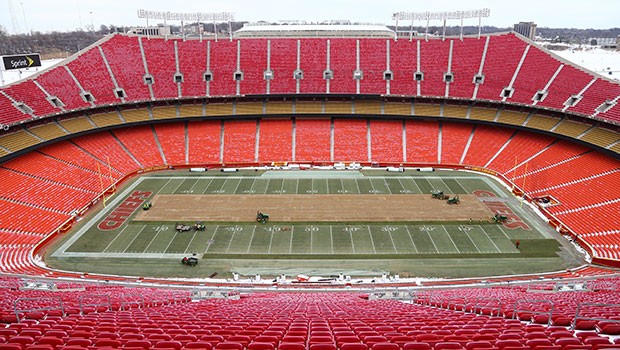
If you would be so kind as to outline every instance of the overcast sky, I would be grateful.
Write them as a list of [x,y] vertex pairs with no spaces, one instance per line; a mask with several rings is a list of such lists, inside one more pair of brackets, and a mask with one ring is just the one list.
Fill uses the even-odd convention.
[[[126,0],[0,0],[0,24],[10,33],[23,32],[31,30],[44,32],[73,30],[78,28],[89,29],[92,23],[96,29],[102,24],[109,25],[144,25],[144,20],[137,19],[137,9],[177,12],[233,12],[237,21],[255,21],[262,20],[273,21],[294,19],[310,21],[318,21],[334,19],[346,19],[357,22],[392,24],[391,13],[402,11],[413,12],[436,11],[452,11],[491,8],[491,17],[483,20],[483,25],[492,25],[500,27],[510,27],[515,23],[521,21],[534,21],[541,27],[561,27],[606,29],[620,26],[620,0],[594,0],[588,1],[566,0],[520,0],[516,1],[488,0],[453,0],[431,1],[395,0],[386,1],[378,0],[314,0],[310,1],[278,0],[204,0],[200,1]],[[477,20],[468,20],[464,24],[477,25]],[[458,21],[454,21],[451,25],[459,25]]]

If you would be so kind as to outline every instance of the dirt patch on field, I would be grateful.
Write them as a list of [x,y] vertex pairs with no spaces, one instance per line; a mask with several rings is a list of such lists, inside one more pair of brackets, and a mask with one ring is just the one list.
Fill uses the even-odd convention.
[[427,195],[276,195],[156,195],[152,201],[153,207],[147,211],[139,211],[134,220],[143,221],[207,221],[240,222],[255,221],[257,209],[270,215],[270,220],[280,222],[311,222],[410,221],[459,221],[492,217],[492,212],[474,195],[460,195],[461,205],[448,205],[446,201],[434,199]]

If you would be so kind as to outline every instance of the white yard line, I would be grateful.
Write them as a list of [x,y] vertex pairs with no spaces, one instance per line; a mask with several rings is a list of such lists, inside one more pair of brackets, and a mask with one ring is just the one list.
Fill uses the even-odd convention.
[[156,239],[159,235],[161,231],[162,230],[157,230],[157,232],[152,238],[148,245],[147,245],[143,251],[143,252],[147,252],[149,248],[154,241],[156,241]]
[[256,181],[256,180],[254,177],[252,180],[252,183],[248,191],[248,193],[255,193],[254,186],[254,185]]
[[[235,236],[237,226],[234,226],[234,230],[231,232],[233,232],[231,236],[226,250],[225,253],[228,253],[233,240],[234,240],[234,234]],[[241,228],[242,230],[244,229],[242,228]]]
[[461,252],[453,240],[449,233],[446,229],[444,225],[440,225],[441,227],[449,238],[450,238],[450,240],[454,246],[458,253],[462,253]]
[[407,191],[411,191],[405,187],[400,178],[398,179],[397,180],[399,184],[402,188],[401,193],[410,193]]
[[227,183],[229,180],[227,177],[220,187],[220,189],[218,190],[216,190],[218,194],[228,194],[228,193],[225,188]]
[[[271,254],[271,250],[273,239],[274,231],[271,231],[269,246],[268,251],[268,252],[266,253]],[[255,228],[257,227],[255,226],[254,226]]]
[[191,246],[194,240],[195,239],[198,232],[199,231],[194,231],[193,235],[189,242],[188,243],[188,244],[185,250],[184,249],[184,253],[187,253],[188,250]]
[[[171,245],[172,243],[179,233],[177,230],[167,246],[163,251],[163,253],[167,253],[166,252]],[[196,232],[197,231],[194,231],[194,235]]]
[[430,236],[430,231],[425,230],[422,232],[425,232],[428,236],[432,243],[437,253],[439,253],[439,251],[431,235]]
[[[248,250],[245,252],[248,254],[250,254],[250,249],[252,246],[252,242],[254,239],[254,233],[256,233],[256,225],[254,225],[254,228],[252,230],[252,237],[250,237],[250,243],[248,243]],[[232,238],[230,241],[232,242]]]
[[405,228],[408,234],[412,244],[416,253],[420,253],[419,252],[415,243],[414,242],[414,241],[408,226],[405,226]]
[[447,190],[454,193],[456,192],[452,191],[452,189],[450,189],[450,188],[444,180],[443,178],[439,180],[444,184],[444,185],[446,189]]
[[214,178],[210,178],[209,181],[209,182],[205,187],[203,191],[200,193],[205,194],[206,194],[206,192],[209,187],[213,181]]
[[171,177],[170,177],[166,183],[162,186],[158,192],[158,193],[162,191],[163,189],[167,187],[170,182],[175,178]]
[[146,227],[146,225],[144,225],[132,240],[123,251],[124,254],[127,250],[133,243]]
[[392,243],[393,247],[395,253],[398,254],[398,253],[395,242],[394,241],[392,235],[390,231],[388,231],[388,234]]
[[176,193],[179,188],[183,183],[185,180],[184,178],[181,182],[180,180],[179,183],[175,189],[171,194],[178,194]]
[[500,253],[502,252],[499,248],[495,243],[493,239],[492,240],[486,231],[482,226],[479,226],[481,230],[487,237],[492,243],[495,247],[498,252]]
[[[464,232],[468,238],[472,243],[476,249],[479,253],[481,252],[480,250],[473,240],[469,234],[470,233],[466,230],[464,228],[462,232]],[[461,227],[465,227],[463,224]],[[446,231],[447,233],[447,230]]]
[[[118,239],[128,226],[129,225],[125,225],[125,226],[113,239],[103,250],[102,252],[106,252],[110,246],[114,243],[116,239]],[[144,228],[146,225],[143,226],[143,227]]]
[[504,225],[499,224],[501,225],[498,225],[498,227],[500,230],[508,240],[512,240],[511,239],[507,234],[502,227]]
[[355,254],[355,245],[353,239],[352,234],[350,230],[347,230],[348,234],[349,232],[351,243],[352,249],[352,253]]
[[375,191],[377,191],[374,186],[373,181],[372,183],[372,179],[369,179],[369,183],[371,184],[372,189],[372,193],[378,193]]
[[238,189],[240,185],[243,180],[240,180],[237,185],[234,191],[233,190],[233,194],[237,194]]
[[417,183],[413,178],[410,178],[410,179],[415,186],[419,192],[420,194],[424,194],[423,192]]
[[370,238],[373,249],[373,253],[375,254],[377,253],[376,250],[373,237],[372,238],[372,233],[369,225],[366,225],[367,230]]
[[194,189],[195,186],[200,182],[200,178],[198,178],[190,188],[188,193],[193,193]]
[[[216,240],[214,239],[217,231],[218,231],[219,227],[219,225],[216,225],[216,227],[214,231],[213,232],[212,237],[208,240],[213,242]],[[208,251],[211,245],[212,244],[207,244],[207,247],[205,251],[204,250],[205,255]]]

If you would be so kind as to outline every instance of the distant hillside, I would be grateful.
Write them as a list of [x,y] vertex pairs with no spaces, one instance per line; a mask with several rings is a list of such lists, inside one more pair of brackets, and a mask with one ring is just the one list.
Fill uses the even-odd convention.
[[34,33],[31,35],[0,35],[0,54],[3,55],[25,53],[31,52],[40,53],[43,57],[43,59],[60,58],[66,57],[88,46],[103,37],[102,34],[80,31],[70,32]]

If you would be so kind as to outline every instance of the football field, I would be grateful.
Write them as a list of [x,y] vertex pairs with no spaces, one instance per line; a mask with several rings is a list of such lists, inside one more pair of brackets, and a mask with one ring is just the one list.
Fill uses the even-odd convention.
[[[553,231],[548,226],[495,181],[485,176],[462,172],[420,172],[390,173],[382,171],[282,171],[194,174],[179,171],[142,176],[118,191],[101,211],[88,217],[56,247],[47,260],[52,266],[72,270],[159,277],[204,277],[215,274],[228,278],[233,271],[249,275],[310,274],[333,275],[340,273],[365,276],[388,272],[404,276],[459,277],[534,272],[561,269],[578,264],[559,253],[561,249]],[[339,208],[355,212],[355,207],[338,200],[342,196],[372,196],[359,210],[380,211],[381,201],[372,202],[372,198],[406,198],[422,204],[439,218],[429,221],[415,220],[415,214],[423,209],[398,208],[412,215],[413,219],[383,220],[341,220],[333,212]],[[291,220],[279,220],[276,214],[265,224],[255,222],[256,203],[250,199],[283,198],[281,212],[293,211],[290,195],[311,199],[319,210]],[[454,215],[470,201],[487,208],[488,214],[471,217]],[[430,199],[430,190],[442,190],[451,196],[460,195],[463,200],[460,205],[448,205],[445,200]],[[233,219],[208,219],[221,206],[240,214]],[[201,259],[198,267],[189,268],[180,264],[180,258],[194,253]],[[152,202],[162,216],[147,220],[149,212],[142,210],[142,203]],[[178,204],[158,205],[157,196],[173,196]],[[494,213],[505,213],[509,220],[501,225],[490,220]],[[206,200],[210,204],[201,212],[192,198]],[[320,219],[322,203],[330,208],[329,219]],[[191,209],[195,211],[191,221],[182,216]],[[197,221],[204,225],[204,229],[194,231],[193,226]],[[179,225],[192,226],[188,231],[177,230]],[[515,246],[515,240],[522,242],[519,250]]]

